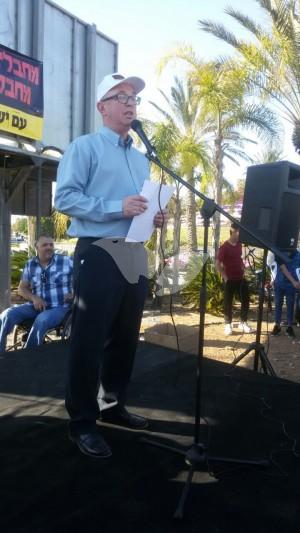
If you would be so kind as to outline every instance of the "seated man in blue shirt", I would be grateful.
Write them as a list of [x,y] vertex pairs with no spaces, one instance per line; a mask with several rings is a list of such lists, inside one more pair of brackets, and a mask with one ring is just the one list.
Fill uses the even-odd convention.
[[54,242],[52,238],[42,234],[36,241],[37,255],[28,260],[24,268],[18,290],[19,294],[29,302],[10,308],[2,312],[0,316],[0,352],[5,351],[7,335],[13,330],[14,326],[28,319],[35,319],[27,339],[26,347],[30,348],[41,344],[47,331],[61,323],[70,306],[72,298],[72,282],[73,264],[71,259],[67,256],[54,254]]
[[[74,278],[75,296],[70,349],[70,368],[67,386],[66,405],[70,418],[70,437],[84,454],[99,458],[110,457],[111,450],[98,431],[96,420],[121,425],[138,430],[148,426],[146,418],[129,413],[125,407],[126,393],[133,367],[144,303],[148,288],[146,252],[142,243],[124,242],[133,217],[143,213],[147,208],[147,200],[140,195],[145,180],[149,178],[149,163],[146,157],[132,146],[132,139],[128,133],[136,116],[136,107],[140,101],[138,94],[145,86],[144,80],[136,77],[127,78],[117,73],[105,76],[97,88],[97,107],[103,119],[103,125],[97,133],[82,136],[73,141],[66,151],[59,165],[56,192],[55,205],[58,210],[71,215],[72,221],[68,231],[69,235],[78,237],[74,258]],[[154,226],[162,227],[166,213],[161,212],[154,217]]]

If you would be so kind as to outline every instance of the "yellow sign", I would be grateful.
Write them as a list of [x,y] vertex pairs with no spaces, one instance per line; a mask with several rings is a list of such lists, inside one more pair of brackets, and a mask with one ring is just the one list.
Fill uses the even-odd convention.
[[25,112],[5,106],[0,104],[0,130],[6,131],[12,133],[16,135],[23,136],[31,139],[40,140],[42,139],[43,125],[43,118],[25,113]]

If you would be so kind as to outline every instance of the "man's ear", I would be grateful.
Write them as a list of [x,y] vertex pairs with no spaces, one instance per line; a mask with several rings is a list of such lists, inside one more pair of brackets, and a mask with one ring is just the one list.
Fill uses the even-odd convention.
[[100,102],[97,103],[97,108],[100,114],[103,116],[103,115],[105,112],[105,103],[100,101]]

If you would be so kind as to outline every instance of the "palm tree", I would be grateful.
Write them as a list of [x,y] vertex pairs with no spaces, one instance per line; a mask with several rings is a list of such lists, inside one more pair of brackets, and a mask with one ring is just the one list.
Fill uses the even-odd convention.
[[[246,129],[263,139],[268,141],[276,137],[278,130],[278,124],[275,115],[265,106],[246,99],[248,92],[248,83],[247,70],[237,63],[216,61],[205,63],[197,57],[192,48],[184,46],[176,49],[163,58],[159,66],[160,71],[171,61],[180,59],[185,61],[190,67],[188,77],[193,88],[194,99],[201,101],[201,111],[199,115],[200,124],[205,118],[207,126],[206,131],[213,143],[214,187],[214,198],[217,204],[222,204],[222,192],[224,184],[224,163],[227,158],[238,165],[241,158],[252,163],[251,158],[247,155],[245,144],[256,142],[241,133],[241,128]],[[213,243],[215,254],[219,246],[220,234],[220,219],[218,211],[213,217]]]
[[254,40],[249,41],[235,37],[233,33],[227,30],[223,24],[218,24],[208,20],[199,20],[200,28],[231,45],[238,51],[247,70],[249,82],[256,88],[257,93],[265,97],[270,97],[284,118],[293,125],[292,141],[297,152],[300,153],[300,12],[300,0],[255,0],[260,7],[269,22],[268,28],[264,28],[257,22],[241,12],[229,7],[224,12],[250,32]]
[[54,235],[55,239],[61,239],[66,237],[66,234],[68,226],[70,222],[70,216],[66,215],[55,210],[54,210],[52,214],[52,218],[54,230]]
[[254,163],[257,164],[264,164],[276,162],[284,159],[285,157],[283,152],[281,148],[273,145],[273,143],[272,143],[268,146],[267,146],[259,152],[258,152],[254,158]]
[[[169,141],[167,152],[169,164],[183,176],[191,186],[195,187],[199,172],[207,171],[210,166],[210,156],[207,144],[203,141],[206,131],[206,124],[200,118],[200,110],[199,99],[195,97],[191,81],[188,79],[185,83],[175,76],[175,84],[171,88],[171,96],[166,95],[163,91],[159,91],[166,105],[164,109],[154,102],[150,102],[163,117],[165,122],[154,125],[153,130],[154,141],[159,153],[164,155],[166,151],[166,139]],[[188,251],[197,250],[196,215],[196,202],[194,194],[187,189],[186,198],[187,243]],[[177,247],[176,254],[179,250],[181,214],[180,187],[176,182],[176,187],[174,237]]]

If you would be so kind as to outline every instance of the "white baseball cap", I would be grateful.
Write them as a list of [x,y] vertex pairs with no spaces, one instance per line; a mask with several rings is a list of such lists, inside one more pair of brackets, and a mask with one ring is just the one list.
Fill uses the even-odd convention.
[[145,86],[145,82],[141,78],[137,77],[125,77],[119,73],[112,73],[114,74],[109,74],[105,76],[99,84],[97,88],[97,103],[114,87],[122,83],[127,83],[133,86],[136,94],[143,90]]

